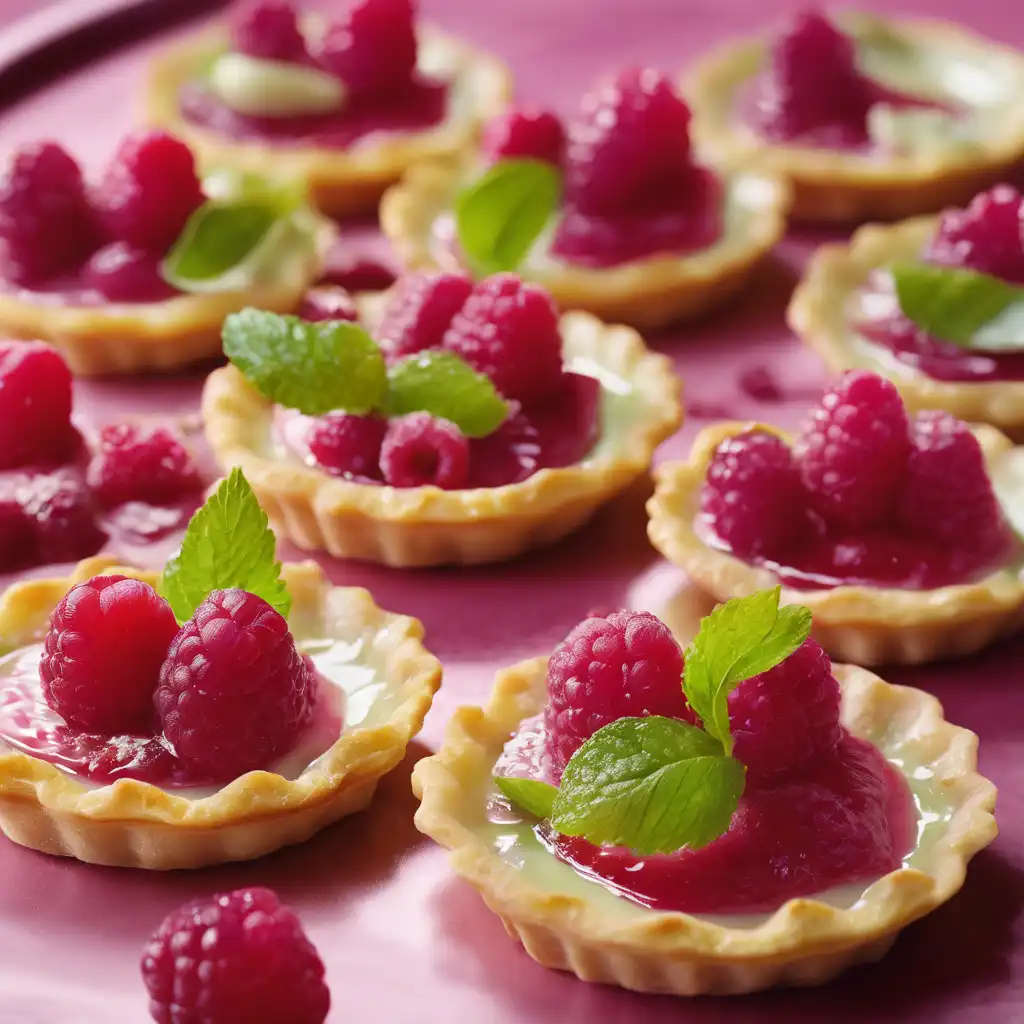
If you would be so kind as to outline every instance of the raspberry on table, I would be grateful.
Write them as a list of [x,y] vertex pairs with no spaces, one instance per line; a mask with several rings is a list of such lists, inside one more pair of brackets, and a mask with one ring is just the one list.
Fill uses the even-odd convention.
[[381,449],[388,426],[387,421],[379,416],[357,416],[334,411],[315,420],[311,426],[307,440],[309,450],[318,465],[335,474],[367,478],[374,480],[381,479]]
[[17,498],[31,526],[37,558],[43,563],[58,563],[75,561],[96,553],[107,539],[105,532],[97,525],[95,500],[80,473],[72,467],[63,467],[48,473],[33,474],[18,490]]
[[161,666],[179,626],[169,605],[148,583],[114,574],[98,576],[72,587],[60,601],[51,615],[40,665],[42,688],[47,704],[73,726],[85,732],[113,735],[146,728],[153,717],[152,700]]
[[16,283],[29,286],[77,268],[92,250],[95,240],[95,229],[87,200],[81,171],[75,160],[59,145],[53,142],[37,142],[16,149],[0,177],[0,259],[6,276]]
[[139,424],[122,423],[107,425],[101,430],[96,451],[87,469],[87,481],[99,501],[109,507],[129,501],[141,501],[156,504],[173,501],[198,488],[201,482],[194,457],[175,431],[165,426],[147,426]]
[[358,310],[352,297],[348,291],[338,286],[321,286],[310,288],[304,296],[297,314],[301,319],[311,322],[334,321],[358,322]]
[[286,620],[262,598],[238,589],[213,591],[175,635],[162,666],[153,700],[166,737],[182,761],[208,774],[213,781],[229,781],[253,769],[267,769],[291,749],[310,721],[317,694],[317,676],[311,664],[299,654]]
[[841,734],[839,717],[841,698],[840,688],[832,673],[830,659],[815,641],[809,639],[787,659],[770,670],[744,681],[729,695],[728,704],[735,757],[746,764],[752,778],[774,778],[793,773],[834,753]]
[[235,52],[262,59],[289,62],[303,62],[308,54],[305,40],[300,30],[295,5],[289,0],[255,0],[240,4],[231,12],[230,23],[231,45]]
[[282,905],[274,892],[264,888],[247,888],[192,901],[167,916],[144,947],[141,963],[142,976],[150,999],[150,1015],[159,1024],[323,1024],[330,1007],[330,995],[324,979],[325,966],[294,912]]
[[163,131],[134,131],[122,140],[93,195],[93,203],[105,234],[111,241],[122,241],[160,255],[164,254],[178,238],[189,217],[205,200],[191,150],[184,142]]
[[511,158],[529,158],[549,162],[557,167],[561,166],[565,148],[565,130],[561,121],[555,114],[544,110],[512,110],[493,119],[485,128],[481,144],[482,153],[488,162]]
[[469,442],[456,425],[446,420],[433,417],[424,412],[415,412],[391,421],[388,425],[380,455],[380,467],[387,485],[404,488],[434,485],[442,489],[453,490],[463,487],[468,479],[470,455]]
[[444,347],[460,356],[474,369],[487,376],[502,395],[526,405],[544,400],[558,390],[562,373],[562,344],[558,311],[549,294],[538,286],[524,283],[514,274],[497,274],[478,283],[444,335]]
[[322,40],[318,56],[321,63],[328,71],[340,77],[354,94],[385,94],[399,91],[410,82],[417,63],[417,44],[414,21],[414,8],[412,0],[354,0],[343,17],[329,26]]
[[175,289],[161,276],[161,255],[134,247],[124,242],[115,242],[102,247],[93,254],[84,268],[83,277],[84,282],[112,302],[128,302],[135,303],[156,302],[169,298],[175,294]]
[[620,611],[605,617],[590,617],[575,627],[550,657],[547,673],[547,700],[544,717],[547,752],[555,783],[573,754],[595,731],[621,718],[654,715],[676,718],[692,723],[696,720],[682,693],[683,654],[670,629],[651,613]]
[[857,370],[846,373],[811,413],[793,447],[803,481],[815,506],[828,523],[843,529],[862,530],[890,522],[906,472],[911,447],[908,418],[901,397],[892,383],[870,371]]
[[473,290],[472,278],[462,273],[429,273],[421,272],[406,275],[399,279],[389,299],[377,334],[378,340],[389,361],[396,361],[422,351],[441,347],[445,334],[457,313],[462,309]]
[[702,518],[739,558],[780,557],[799,536],[807,521],[807,499],[791,449],[783,439],[765,430],[747,430],[726,439],[717,447],[707,472],[700,496]]

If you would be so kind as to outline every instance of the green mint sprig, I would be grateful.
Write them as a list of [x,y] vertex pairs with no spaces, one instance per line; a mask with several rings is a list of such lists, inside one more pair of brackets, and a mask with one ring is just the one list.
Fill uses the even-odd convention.
[[275,558],[275,537],[269,526],[267,517],[241,470],[236,467],[191,519],[178,554],[168,561],[161,580],[161,589],[179,622],[187,621],[206,597],[214,590],[238,588],[260,596],[286,618],[291,606],[291,597],[280,575],[282,565]]
[[809,635],[811,612],[800,606],[779,607],[780,587],[727,602],[702,620],[699,631],[687,650],[683,692],[704,723],[703,729],[678,720],[658,716],[619,719],[598,730],[574,753],[563,773],[559,788],[531,779],[495,778],[496,785],[508,799],[537,817],[549,819],[552,827],[565,836],[580,836],[593,843],[626,846],[641,855],[670,853],[685,847],[698,850],[723,834],[728,828],[745,785],[745,767],[733,757],[728,717],[728,695],[744,680],[775,667],[797,649]]

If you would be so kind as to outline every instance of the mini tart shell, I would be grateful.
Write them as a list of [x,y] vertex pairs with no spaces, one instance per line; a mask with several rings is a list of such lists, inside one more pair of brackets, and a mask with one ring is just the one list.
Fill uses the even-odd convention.
[[[1024,626],[1024,583],[1019,572],[1001,569],[976,582],[920,591],[881,587],[849,586],[810,590],[782,587],[782,602],[807,606],[813,614],[812,636],[835,658],[863,665],[918,664],[971,654]],[[689,461],[663,464],[655,472],[655,493],[648,503],[648,535],[653,545],[671,562],[683,568],[694,584],[720,602],[779,585],[775,573],[706,544],[696,532],[700,492],[716,448],[724,439],[750,429],[770,430],[788,442],[792,439],[778,428],[755,423],[724,422],[702,430],[695,438]],[[981,425],[974,429],[990,467],[1014,448],[1011,441],[993,428]]]
[[188,142],[205,169],[231,168],[265,175],[269,167],[282,177],[308,182],[312,202],[328,216],[343,217],[375,210],[384,192],[415,162],[459,153],[475,144],[481,126],[504,110],[512,96],[512,75],[501,61],[458,40],[430,29],[419,31],[421,42],[445,48],[459,74],[467,77],[460,85],[472,99],[472,111],[458,120],[447,118],[439,125],[416,131],[383,133],[369,141],[361,140],[349,148],[323,148],[315,146],[279,146],[270,141],[235,140],[187,120],[180,112],[179,90],[201,68],[208,55],[228,48],[228,33],[221,26],[192,37],[158,57],[152,64],[141,114],[146,123],[168,129]]
[[258,393],[232,365],[214,371],[207,380],[201,402],[207,441],[223,470],[240,465],[279,534],[306,550],[325,550],[335,557],[354,558],[403,567],[498,562],[557,541],[580,527],[600,507],[647,471],[655,448],[682,424],[681,385],[668,358],[648,351],[638,333],[627,327],[606,325],[586,313],[564,314],[561,325],[565,360],[585,356],[632,383],[644,413],[619,439],[619,451],[562,468],[543,469],[522,482],[494,488],[445,490],[432,486],[403,489],[347,481],[300,462],[266,455],[260,449],[275,405]]
[[855,350],[848,316],[851,297],[866,283],[871,272],[902,261],[915,261],[937,228],[939,218],[931,216],[910,219],[890,226],[869,225],[856,230],[848,244],[839,243],[822,246],[813,254],[788,307],[787,320],[790,327],[822,360],[832,375],[854,367],[867,367],[886,376],[897,387],[910,410],[942,409],[965,421],[992,424],[1016,440],[1024,440],[1024,381],[962,382],[935,380],[916,368],[883,358],[875,360],[869,353]]
[[[735,95],[762,67],[772,41],[762,38],[728,43],[703,56],[683,79],[682,88],[693,109],[692,136],[699,151],[714,163],[728,167],[749,166],[788,178],[794,189],[791,215],[797,219],[837,222],[897,219],[966,203],[973,195],[1001,179],[1024,155],[1024,112],[1008,117],[1001,131],[963,152],[879,156],[794,144],[773,143],[759,138],[752,130],[736,127]],[[886,24],[923,46],[934,43],[1018,63],[1024,70],[1024,58],[1017,52],[947,21],[922,19],[882,19],[864,12],[844,12],[838,20],[848,27]]]
[[628,922],[577,896],[537,887],[498,855],[470,825],[479,811],[481,778],[489,777],[504,745],[523,719],[539,713],[545,703],[546,658],[522,663],[499,674],[487,708],[460,708],[451,720],[440,752],[417,763],[412,786],[422,802],[415,819],[417,828],[451,851],[452,868],[477,889],[508,930],[541,965],[571,972],[584,981],[614,984],[632,990],[688,995],[745,993],[778,985],[814,985],[827,981],[849,966],[882,958],[902,928],[948,901],[962,886],[969,859],[996,837],[994,785],[976,773],[977,736],[944,720],[939,702],[919,690],[893,686],[857,666],[834,666],[843,691],[842,719],[854,735],[898,734],[910,738],[925,765],[931,767],[954,808],[947,832],[939,841],[932,873],[904,867],[872,883],[856,906],[844,910],[811,898],[790,899],[759,926],[741,929],[678,912],[648,911]]
[[[162,870],[188,868],[256,858],[290,844],[303,842],[326,826],[367,806],[381,777],[401,762],[412,737],[418,732],[441,680],[441,664],[421,645],[423,630],[419,621],[381,611],[364,589],[332,587],[315,563],[285,565],[284,574],[294,601],[290,617],[320,617],[330,600],[330,616],[357,634],[387,627],[387,673],[391,683],[402,688],[402,698],[386,725],[355,729],[341,736],[323,757],[322,765],[292,781],[264,770],[247,773],[207,797],[190,799],[141,781],[122,778],[109,785],[87,787],[49,763],[20,752],[0,753],[0,828],[13,842],[39,851],[97,864]],[[80,563],[70,577],[19,582],[0,595],[0,643],[5,651],[40,641],[50,613],[69,587],[102,572],[114,571],[156,583],[157,574],[117,566],[114,558],[98,557]]]
[[[609,268],[591,269],[558,261],[542,269],[524,266],[517,273],[547,289],[561,308],[584,310],[608,322],[625,323],[644,331],[661,329],[673,323],[696,318],[725,303],[743,287],[755,269],[785,233],[790,188],[781,178],[760,177],[768,198],[742,241],[689,254],[651,256]],[[380,208],[381,229],[391,242],[403,266],[411,270],[434,269],[463,270],[456,256],[441,257],[431,243],[434,223],[439,216],[452,209],[456,195],[476,164],[476,156],[434,161],[411,167],[401,183],[387,191]]]

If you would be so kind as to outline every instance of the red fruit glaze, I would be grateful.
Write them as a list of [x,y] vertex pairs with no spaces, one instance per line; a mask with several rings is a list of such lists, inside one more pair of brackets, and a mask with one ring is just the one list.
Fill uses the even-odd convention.
[[665,624],[649,613],[619,611],[605,618],[588,618],[577,626],[551,655],[547,673],[548,698],[544,714],[548,771],[556,784],[573,753],[598,729],[620,718],[658,715],[695,721],[682,692],[683,657],[678,644]]
[[548,293],[536,285],[525,284],[513,274],[499,274],[479,282],[444,336],[444,347],[458,354],[479,372],[485,374],[504,397],[526,404],[542,401],[554,393],[561,381],[562,361],[558,311]]
[[310,453],[320,467],[335,475],[381,481],[381,449],[388,424],[385,419],[375,416],[357,416],[334,412],[313,421],[307,440]]
[[390,297],[376,336],[390,362],[421,351],[440,347],[455,315],[463,308],[473,290],[472,280],[467,274],[445,273],[414,273],[401,277]]
[[364,94],[400,92],[409,84],[416,66],[417,48],[412,0],[354,0],[345,15],[329,27],[323,38],[318,57],[325,69],[343,79],[353,94]]
[[396,281],[396,273],[389,261],[381,260],[354,252],[347,245],[341,244],[332,248],[328,253],[321,283],[338,286],[353,295],[368,291],[383,291],[391,287]]
[[323,1024],[330,1006],[330,995],[324,980],[325,967],[296,915],[269,889],[249,888],[196,900],[169,914],[146,944],[141,961],[142,976],[150,999],[149,1012],[158,1024],[290,1024]]
[[38,564],[76,561],[96,553],[106,540],[106,534],[96,521],[97,510],[94,499],[77,469],[67,466],[50,472],[29,475],[16,490],[16,497],[30,526],[32,537],[32,555]]
[[161,301],[176,295],[176,290],[164,280],[160,270],[161,256],[152,252],[134,247],[124,242],[114,242],[100,249],[92,255],[82,271],[81,281],[84,286],[95,290],[101,295],[112,302],[144,303]]
[[16,488],[4,488],[0,493],[0,572],[7,572],[23,564],[32,552],[34,545],[34,537],[31,524],[17,499]]
[[72,407],[72,377],[67,365],[56,350],[41,342],[0,342],[0,470],[59,461],[68,455],[78,440],[70,422]]
[[231,46],[234,51],[261,59],[290,62],[303,62],[308,56],[305,41],[300,31],[295,5],[287,0],[256,0],[240,4],[231,12],[230,25]]
[[431,485],[450,490],[462,488],[466,485],[469,469],[469,443],[456,425],[423,412],[415,412],[389,422],[380,453],[380,467],[386,482],[393,487],[415,487]]
[[46,702],[70,725],[88,732],[112,734],[146,726],[152,717],[152,699],[160,668],[178,626],[171,608],[148,583],[118,575],[99,576],[72,587],[60,601],[51,616],[39,670]]
[[486,161],[490,163],[509,158],[529,158],[545,161],[561,167],[565,149],[565,130],[560,119],[552,112],[541,110],[512,110],[495,118],[486,126],[481,144],[482,153]]
[[87,480],[98,500],[107,507],[130,501],[140,501],[156,504],[174,501],[186,493],[197,489],[201,482],[193,456],[176,432],[166,427],[148,427],[136,424],[111,424],[101,430],[96,451],[88,467]]
[[311,322],[332,321],[341,321],[358,322],[358,313],[354,300],[348,291],[338,286],[318,286],[307,290],[297,314],[301,318]]
[[285,619],[263,599],[238,589],[213,592],[174,637],[160,672],[154,700],[164,734],[182,761],[206,772],[216,781],[228,781],[254,769],[265,768],[288,751],[309,723],[317,693],[317,677],[311,665],[299,655]]

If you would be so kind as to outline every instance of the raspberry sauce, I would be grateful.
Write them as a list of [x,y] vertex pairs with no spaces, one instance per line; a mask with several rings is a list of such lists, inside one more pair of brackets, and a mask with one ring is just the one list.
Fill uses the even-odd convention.
[[6,293],[19,300],[54,308],[71,307],[98,307],[115,303],[138,304],[166,301],[182,293],[160,278],[149,275],[135,276],[132,267],[126,264],[118,267],[115,272],[101,275],[94,272],[87,263],[77,270],[33,283],[31,287],[21,286],[0,275],[0,293]]

